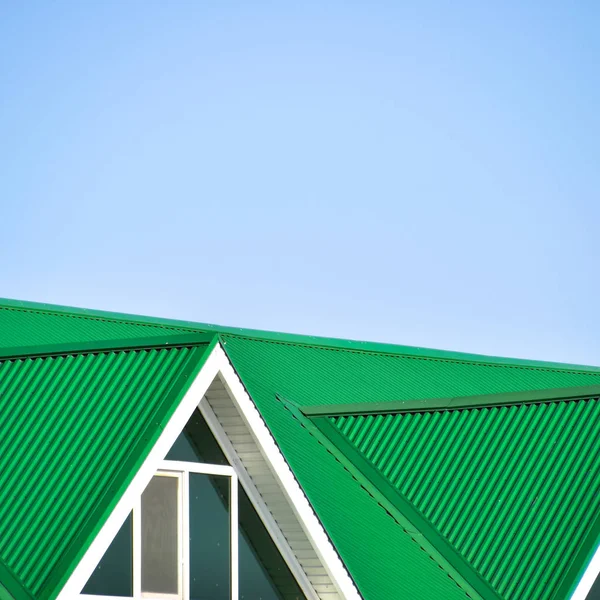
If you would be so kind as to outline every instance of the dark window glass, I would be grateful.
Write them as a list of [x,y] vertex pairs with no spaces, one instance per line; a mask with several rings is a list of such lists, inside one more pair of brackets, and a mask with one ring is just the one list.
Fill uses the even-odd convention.
[[229,491],[230,479],[226,477],[189,473],[189,503],[190,551],[190,600],[230,600],[230,568],[231,556],[230,533],[230,495]]
[[179,590],[178,579],[178,550],[179,546],[178,533],[178,478],[156,475],[151,481],[142,495],[141,502],[141,582],[142,592],[150,592],[168,594],[177,594]]
[[200,411],[196,409],[190,418],[184,429],[175,442],[166,457],[166,460],[172,460],[190,462],[199,462],[211,464],[227,465],[229,464]]
[[[228,599],[230,581],[229,500],[229,478],[190,474],[190,588],[192,600]],[[242,487],[238,487],[239,532],[239,580],[241,600],[306,600],[302,592]],[[196,409],[165,459],[191,462],[200,462],[225,465],[229,464],[200,411]]]
[[130,513],[83,589],[82,594],[89,594],[122,597],[129,597],[133,595],[133,560],[132,531],[132,516]]
[[588,594],[588,595],[585,600],[600,600],[600,577],[598,577],[595,581],[595,582]]
[[240,484],[238,488],[239,534],[239,574],[240,600],[305,600],[305,597],[269,534],[247,495]]

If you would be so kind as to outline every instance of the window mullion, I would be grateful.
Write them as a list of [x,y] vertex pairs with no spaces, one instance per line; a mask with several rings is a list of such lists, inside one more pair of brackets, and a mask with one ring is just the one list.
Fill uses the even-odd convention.
[[230,478],[230,515],[231,553],[231,596],[232,600],[238,600],[239,594],[239,577],[238,554],[238,481],[237,475],[233,473]]
[[190,544],[189,521],[189,471],[184,471],[182,475],[182,501],[181,505],[182,525],[180,549],[181,549],[181,561],[180,570],[182,578],[182,584],[183,600],[190,600],[190,571],[189,567],[190,559]]
[[136,502],[133,509],[133,597],[137,600],[141,599],[141,553],[142,547],[141,540],[142,536],[141,531],[141,497],[139,497]]
[[[178,548],[178,560],[180,599],[185,600],[190,600],[190,471],[186,469],[178,471],[173,470],[169,472],[157,471],[157,475],[165,475],[179,478],[180,483],[178,487],[180,496],[178,502],[179,510],[178,535],[179,539]],[[238,476],[230,471],[228,475],[230,490],[230,560],[231,600],[238,600],[239,593],[238,522]],[[142,534],[141,511],[141,497],[136,501],[133,511],[133,599],[142,600]]]

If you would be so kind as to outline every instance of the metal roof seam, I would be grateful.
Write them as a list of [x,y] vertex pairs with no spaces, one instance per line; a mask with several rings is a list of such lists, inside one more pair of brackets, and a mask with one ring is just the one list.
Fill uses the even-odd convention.
[[305,428],[312,437],[327,451],[365,492],[374,500],[376,504],[390,516],[396,525],[400,527],[405,534],[416,544],[418,548],[426,554],[451,580],[467,597],[473,600],[473,596],[466,590],[462,586],[426,548],[416,540],[413,534],[401,523],[396,518],[371,492],[347,467],[322,441],[319,437],[315,435],[311,428],[306,426],[298,417],[293,410],[290,409],[285,400],[276,395],[277,400],[282,404],[285,410],[289,411],[290,415],[298,422],[301,427]]

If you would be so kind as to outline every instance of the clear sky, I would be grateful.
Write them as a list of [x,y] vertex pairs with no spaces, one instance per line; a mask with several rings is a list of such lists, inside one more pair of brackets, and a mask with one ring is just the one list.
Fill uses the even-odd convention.
[[176,1],[0,1],[0,296],[240,326],[600,365],[599,255],[597,235],[600,218],[600,2],[535,1],[277,2]]

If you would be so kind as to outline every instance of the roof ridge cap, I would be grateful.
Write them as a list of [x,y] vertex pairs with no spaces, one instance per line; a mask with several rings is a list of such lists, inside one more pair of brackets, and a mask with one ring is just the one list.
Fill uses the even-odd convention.
[[512,392],[503,392],[491,394],[400,400],[325,405],[299,406],[298,408],[306,417],[319,417],[372,416],[392,414],[402,414],[420,412],[437,412],[453,410],[462,410],[549,403],[579,400],[590,400],[600,398],[600,384],[586,386],[574,386],[562,388],[550,388]]
[[587,374],[600,373],[600,367],[548,361],[542,361],[468,353],[380,342],[363,341],[260,330],[232,327],[166,318],[161,318],[130,314],[10,299],[0,297],[0,309],[34,312],[94,320],[120,322],[135,325],[174,330],[204,331],[256,341],[308,346],[316,348],[343,351],[353,351],[361,353],[377,353],[396,357],[476,364],[481,364],[489,366],[516,367],[526,369],[542,369],[550,371],[559,371],[582,372]]
[[195,346],[209,343],[218,335],[201,333],[175,335],[151,336],[140,338],[125,338],[87,342],[76,342],[20,347],[12,347],[0,348],[0,361],[19,359],[67,355],[100,353],[102,352],[168,348],[187,346]]

